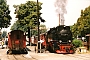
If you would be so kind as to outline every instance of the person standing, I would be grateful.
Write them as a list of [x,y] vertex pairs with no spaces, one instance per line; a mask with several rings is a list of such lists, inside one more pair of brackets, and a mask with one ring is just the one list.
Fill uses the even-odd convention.
[[7,38],[5,42],[6,48],[7,50],[8,47],[8,43]]
[[2,48],[3,50],[4,41],[2,39],[1,46],[2,44]]

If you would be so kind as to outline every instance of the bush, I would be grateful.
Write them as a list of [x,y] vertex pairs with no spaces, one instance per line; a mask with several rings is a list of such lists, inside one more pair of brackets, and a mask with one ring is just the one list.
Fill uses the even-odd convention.
[[82,41],[77,39],[74,39],[72,42],[73,45],[77,48],[77,47],[81,47],[82,45]]

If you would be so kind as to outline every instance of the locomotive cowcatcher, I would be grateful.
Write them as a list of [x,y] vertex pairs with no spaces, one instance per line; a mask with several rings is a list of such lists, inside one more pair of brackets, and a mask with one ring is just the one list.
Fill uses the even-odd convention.
[[74,48],[72,44],[72,34],[70,30],[70,26],[61,25],[53,28],[49,28],[51,29],[47,32],[47,39],[46,40],[47,48],[50,52],[63,53],[74,53],[75,52]]
[[7,54],[18,53],[23,53],[27,54],[28,52],[26,48],[26,35],[23,31],[19,30],[14,30],[8,33],[8,45],[9,51],[8,49]]

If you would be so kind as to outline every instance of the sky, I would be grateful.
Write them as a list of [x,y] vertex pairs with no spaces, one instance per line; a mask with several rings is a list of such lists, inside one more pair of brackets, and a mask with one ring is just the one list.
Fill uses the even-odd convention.
[[[70,26],[68,25],[72,25],[78,21],[76,20],[80,17],[81,11],[82,9],[83,11],[86,7],[90,6],[90,0],[66,0],[68,1],[67,4],[66,8],[67,10],[67,14],[65,14],[64,18],[65,16],[65,20],[64,24]],[[47,21],[45,23],[41,23],[41,24],[45,24],[47,28],[50,28],[55,27],[59,25],[59,19],[57,14],[56,11],[54,4],[55,4],[55,0],[38,0],[39,2],[42,2],[43,3],[41,12],[44,14],[40,15]],[[10,14],[12,18],[11,25],[9,28],[5,29],[2,30],[7,30],[9,33],[10,29],[10,28],[16,20],[15,17],[14,11],[15,11],[13,7],[14,3],[16,5],[18,5],[22,3],[27,3],[25,2],[29,0],[7,0],[7,5],[8,3],[11,13]],[[33,0],[31,0],[34,1],[38,1],[37,0]]]

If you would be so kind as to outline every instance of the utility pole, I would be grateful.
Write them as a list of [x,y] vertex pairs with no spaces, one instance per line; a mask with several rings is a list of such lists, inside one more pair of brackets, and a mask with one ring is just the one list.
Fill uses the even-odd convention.
[[31,45],[30,42],[31,43],[30,39],[31,41],[30,31],[30,27],[28,27],[28,34],[29,42],[29,47]]
[[[40,36],[39,25],[40,24],[39,21],[39,7],[38,0],[37,1],[37,17],[38,29],[38,41],[40,41]],[[39,45],[37,45],[38,49],[38,53],[40,53],[40,43],[36,43]]]

